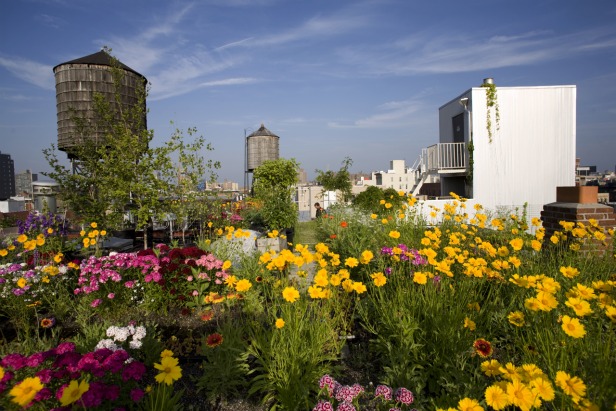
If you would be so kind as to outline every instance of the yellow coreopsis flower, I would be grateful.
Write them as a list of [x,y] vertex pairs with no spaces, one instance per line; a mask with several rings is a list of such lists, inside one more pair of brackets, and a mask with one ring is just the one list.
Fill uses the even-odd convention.
[[97,223],[95,222],[93,222],[90,224],[91,228],[96,229],[97,227]]
[[561,266],[559,272],[564,276],[568,278],[573,278],[579,275],[580,273],[578,269],[570,266]]
[[464,322],[464,328],[468,328],[469,330],[474,331],[476,328],[476,323],[469,318],[467,317],[465,317]]
[[361,282],[354,282],[352,286],[353,290],[358,294],[361,294],[367,291],[367,287]]
[[373,282],[376,287],[380,287],[386,284],[387,280],[387,279],[382,272],[379,272],[371,274],[371,278],[373,279]]
[[356,258],[350,257],[345,260],[345,265],[351,268],[358,266],[359,262]]
[[488,360],[484,361],[481,365],[481,370],[488,376],[497,376],[501,374],[500,367],[501,369],[501,365],[497,360],[493,359],[492,360]]
[[285,321],[281,318],[277,318],[275,324],[276,328],[279,329],[283,328],[285,325]]
[[509,322],[510,323],[518,327],[522,327],[525,323],[525,321],[524,314],[520,311],[516,311],[514,312],[510,312],[507,317]]
[[228,270],[232,265],[231,261],[227,260],[223,262],[222,269],[224,270]]
[[396,239],[398,239],[400,237],[400,233],[397,231],[393,230],[389,232],[389,237]]
[[7,249],[0,249],[0,257],[4,257],[8,255],[8,253]]
[[282,295],[285,300],[291,303],[295,302],[300,297],[299,292],[298,290],[291,286],[292,287],[287,287],[282,291]]
[[235,290],[239,292],[245,292],[249,290],[252,286],[251,282],[247,279],[240,279],[235,285]]
[[155,380],[159,383],[164,383],[168,385],[172,385],[174,381],[182,377],[182,372],[181,368],[178,364],[178,359],[171,357],[161,357],[161,364],[155,363],[153,367],[161,371],[158,375],[155,376]]
[[535,397],[529,387],[524,384],[518,379],[513,379],[511,382],[507,383],[506,390],[508,398],[511,404],[518,407],[523,410],[529,410],[533,406]]
[[374,256],[372,252],[369,250],[364,250],[361,255],[360,262],[363,264],[367,264],[372,260]]
[[561,326],[565,333],[573,338],[582,338],[586,333],[584,326],[580,322],[577,318],[572,318],[566,315],[562,317],[562,324]]
[[484,411],[484,408],[479,405],[478,401],[475,400],[470,398],[465,398],[461,400],[460,400],[458,404],[458,409],[461,411]]
[[521,250],[524,244],[524,241],[520,238],[516,238],[512,240],[509,243],[513,250],[517,251]]
[[586,386],[584,382],[578,377],[574,376],[572,377],[567,373],[563,371],[558,371],[556,375],[555,381],[558,386],[562,389],[564,393],[571,397],[575,402],[577,402],[586,395]]
[[22,243],[26,242],[28,239],[28,237],[24,234],[22,234],[17,237],[17,242]]
[[427,279],[428,277],[426,273],[422,272],[415,272],[413,275],[413,282],[423,285],[427,283]]
[[547,379],[540,377],[534,378],[531,382],[531,390],[540,398],[545,401],[552,401],[555,397],[554,390],[551,383]]
[[497,385],[492,385],[486,389],[485,394],[486,404],[493,408],[495,410],[502,410],[509,405],[509,399],[507,394],[502,388]]
[[11,400],[12,402],[16,403],[22,407],[26,407],[34,398],[39,391],[43,389],[43,385],[38,377],[28,377],[16,385],[9,391],[9,395],[13,397]]
[[591,313],[593,313],[589,303],[587,301],[580,298],[570,298],[566,301],[565,305],[573,309],[577,317],[582,317]]
[[85,380],[80,382],[72,380],[67,387],[64,388],[62,395],[60,399],[60,403],[63,407],[73,403],[77,401],[81,398],[83,394],[89,390],[89,383]]

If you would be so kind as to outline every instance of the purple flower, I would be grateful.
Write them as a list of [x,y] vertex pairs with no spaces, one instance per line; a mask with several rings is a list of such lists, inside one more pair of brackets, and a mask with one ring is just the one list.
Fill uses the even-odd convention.
[[11,368],[14,370],[18,370],[22,368],[27,364],[25,362],[26,358],[22,355],[17,353],[13,353],[5,356],[0,362],[1,367]]
[[48,384],[52,379],[52,370],[46,368],[41,370],[40,370],[34,374],[40,379],[40,380],[42,384]]
[[414,397],[411,391],[403,387],[396,389],[395,396],[395,398],[397,402],[401,402],[402,404],[409,405],[414,401]]
[[131,380],[139,381],[147,371],[145,365],[142,363],[137,361],[133,361],[126,365],[126,366],[122,373],[122,380],[125,381]]
[[131,400],[135,402],[139,402],[143,397],[144,395],[144,391],[138,388],[135,388],[130,391],[130,396]]
[[74,343],[72,342],[62,342],[53,350],[51,351],[55,351],[55,354],[63,354],[69,352],[74,352],[76,347]]
[[43,353],[34,353],[27,358],[25,362],[26,366],[33,368],[38,367],[44,361],[44,357]]

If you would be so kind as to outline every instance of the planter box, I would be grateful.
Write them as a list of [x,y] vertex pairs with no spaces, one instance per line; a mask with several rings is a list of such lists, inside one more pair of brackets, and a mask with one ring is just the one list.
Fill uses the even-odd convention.
[[591,204],[598,202],[598,186],[574,186],[572,187],[557,187],[556,202],[570,203]]
[[259,252],[263,253],[272,250],[276,252],[280,252],[282,250],[287,248],[287,243],[286,239],[280,238],[281,237],[273,238],[264,237],[257,239],[257,248]]

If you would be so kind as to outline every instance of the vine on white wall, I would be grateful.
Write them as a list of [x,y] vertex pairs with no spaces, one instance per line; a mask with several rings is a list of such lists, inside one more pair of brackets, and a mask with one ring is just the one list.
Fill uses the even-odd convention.
[[486,126],[488,134],[489,142],[492,143],[494,131],[492,123],[492,108],[495,114],[495,119],[496,131],[500,131],[500,114],[498,101],[497,96],[497,92],[496,85],[493,83],[483,82],[485,83],[481,85],[486,89],[486,95],[487,117]]

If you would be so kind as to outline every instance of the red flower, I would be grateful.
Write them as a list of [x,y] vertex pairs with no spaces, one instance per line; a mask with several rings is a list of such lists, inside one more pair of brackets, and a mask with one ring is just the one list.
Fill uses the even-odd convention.
[[492,353],[492,348],[491,343],[483,339],[478,339],[474,342],[473,347],[476,353],[482,357],[489,357]]
[[223,338],[221,334],[217,333],[212,333],[214,334],[209,335],[206,340],[206,345],[211,348],[213,348],[217,346],[222,344],[223,340]]
[[340,224],[340,225],[342,228],[346,228],[348,225],[346,221],[342,221]]
[[213,311],[209,310],[204,312],[201,314],[201,320],[206,322],[211,320],[214,316],[214,315]]
[[330,237],[330,239],[336,239],[337,237],[337,235],[335,234],[331,234]]

